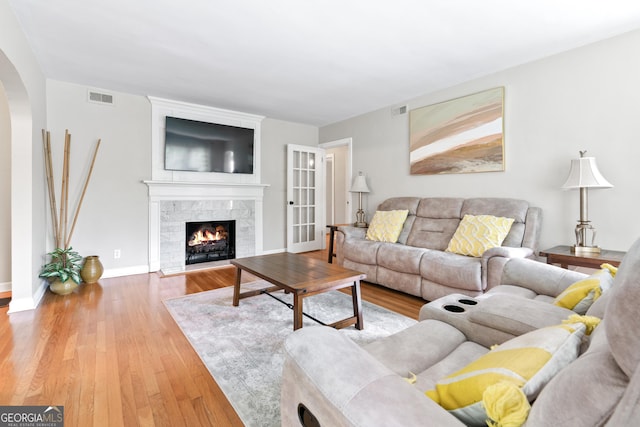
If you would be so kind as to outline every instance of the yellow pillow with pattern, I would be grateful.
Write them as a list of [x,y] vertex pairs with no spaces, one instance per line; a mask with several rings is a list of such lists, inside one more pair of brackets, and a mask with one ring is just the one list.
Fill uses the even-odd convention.
[[464,216],[450,241],[446,251],[463,255],[475,257],[480,257],[488,249],[501,246],[504,240],[508,234],[514,221],[514,218],[499,217],[488,215],[464,215]]
[[520,388],[529,401],[533,401],[548,382],[562,369],[578,357],[582,338],[585,332],[585,325],[581,323],[559,325],[538,329],[510,340],[498,346],[458,371],[437,382],[434,390],[427,391],[426,395],[467,425],[483,425],[488,416],[482,401],[486,389],[493,385],[503,382],[510,383]]
[[372,219],[366,234],[366,239],[376,241],[396,243],[402,231],[406,219],[408,215],[408,210],[392,210],[390,211],[376,211]]
[[615,274],[618,269],[608,264],[601,264],[602,269],[594,273],[588,277],[571,285],[555,298],[554,305],[572,310],[579,314],[585,314],[594,302],[600,297],[602,293],[611,288]]

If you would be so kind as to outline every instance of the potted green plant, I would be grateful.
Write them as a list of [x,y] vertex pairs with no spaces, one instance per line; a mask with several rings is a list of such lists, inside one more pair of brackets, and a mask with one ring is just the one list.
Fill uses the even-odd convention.
[[80,274],[82,257],[75,251],[70,247],[66,248],[58,248],[48,254],[51,258],[51,261],[44,265],[39,276],[50,281],[49,287],[51,291],[57,294],[64,295],[71,293],[81,283],[81,278]]

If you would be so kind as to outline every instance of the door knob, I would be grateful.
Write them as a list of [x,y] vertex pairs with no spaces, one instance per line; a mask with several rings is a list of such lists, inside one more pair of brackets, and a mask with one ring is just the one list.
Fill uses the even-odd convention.
[[289,201],[289,205],[294,205],[294,202],[293,201]]

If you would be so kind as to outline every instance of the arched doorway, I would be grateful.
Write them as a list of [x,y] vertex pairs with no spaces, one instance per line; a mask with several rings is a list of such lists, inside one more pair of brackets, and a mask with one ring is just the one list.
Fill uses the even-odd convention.
[[[11,241],[9,254],[11,270],[11,282],[12,301],[10,305],[10,312],[34,308],[36,303],[34,296],[34,274],[38,275],[37,270],[34,266],[33,219],[33,175],[32,142],[33,138],[32,113],[27,90],[24,83],[15,67],[5,54],[0,50],[0,81],[4,89],[5,99],[8,105],[10,133],[10,144],[4,143],[0,147],[0,156],[10,155],[11,182],[9,195],[3,194],[3,202],[8,201],[10,205],[10,219]],[[15,230],[20,230],[19,235]]]

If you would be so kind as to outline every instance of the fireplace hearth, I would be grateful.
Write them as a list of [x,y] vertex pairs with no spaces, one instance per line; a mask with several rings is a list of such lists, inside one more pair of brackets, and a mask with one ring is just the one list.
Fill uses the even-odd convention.
[[186,222],[185,251],[185,264],[187,265],[205,262],[235,259],[235,220],[227,220],[223,221]]

